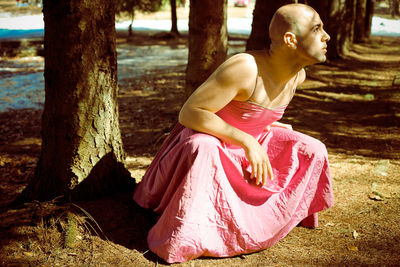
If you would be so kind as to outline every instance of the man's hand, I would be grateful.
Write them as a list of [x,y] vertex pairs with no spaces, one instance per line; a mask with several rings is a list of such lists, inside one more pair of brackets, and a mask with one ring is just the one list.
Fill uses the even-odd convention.
[[272,180],[274,179],[271,165],[268,156],[266,152],[260,144],[253,138],[245,147],[246,156],[249,162],[252,169],[251,176],[252,179],[256,179],[256,185],[266,185],[268,177]]

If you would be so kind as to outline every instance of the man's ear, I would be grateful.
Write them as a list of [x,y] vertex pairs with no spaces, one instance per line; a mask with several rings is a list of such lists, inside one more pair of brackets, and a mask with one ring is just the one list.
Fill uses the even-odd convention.
[[295,34],[291,32],[286,32],[284,35],[284,41],[287,47],[291,49],[296,49],[297,47],[297,39]]

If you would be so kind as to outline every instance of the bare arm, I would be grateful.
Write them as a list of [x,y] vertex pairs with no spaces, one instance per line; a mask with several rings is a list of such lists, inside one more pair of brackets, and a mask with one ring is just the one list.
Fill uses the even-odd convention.
[[185,126],[195,130],[213,135],[225,142],[240,146],[245,150],[248,159],[252,167],[252,177],[257,177],[257,183],[265,184],[268,173],[272,180],[272,170],[266,153],[254,137],[230,125],[216,115],[215,113],[221,109],[232,100],[245,101],[250,97],[254,89],[257,73],[257,66],[252,56],[247,54],[239,54],[229,59],[223,64],[191,95],[182,108],[179,115],[179,122]]
[[247,134],[228,124],[221,119],[215,114],[233,99],[243,101],[248,99],[252,92],[256,78],[257,72],[257,67],[251,56],[246,54],[239,54],[229,59],[216,70],[189,98],[183,106],[179,115],[179,122],[185,126],[194,130],[211,134],[226,142],[244,147],[247,138]]

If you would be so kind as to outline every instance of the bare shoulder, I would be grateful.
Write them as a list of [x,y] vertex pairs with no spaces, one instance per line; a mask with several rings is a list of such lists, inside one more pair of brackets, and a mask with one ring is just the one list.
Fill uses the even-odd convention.
[[255,64],[256,60],[254,55],[252,54],[254,53],[244,52],[240,52],[242,53],[238,53],[231,56],[227,59],[227,63],[229,61],[238,61],[242,63]]
[[215,73],[215,80],[222,86],[226,88],[236,88],[239,98],[245,98],[251,95],[258,73],[258,67],[255,58],[251,55],[247,53],[240,53],[232,56],[228,59],[219,67]]
[[[253,74],[257,72],[257,66],[256,61],[253,55],[246,53],[241,53],[233,55],[229,58],[219,67],[218,72],[219,74],[223,74],[225,73],[230,75],[233,74],[241,76],[244,75],[249,75]],[[235,77],[231,77],[229,78],[233,78]]]
[[222,108],[232,100],[247,100],[254,87],[254,85],[257,75],[257,65],[253,57],[245,53],[241,53],[233,56],[228,59],[218,67],[216,71],[202,84],[197,88],[187,100],[181,110],[182,114],[190,114],[191,110],[198,109],[207,110],[214,113]]

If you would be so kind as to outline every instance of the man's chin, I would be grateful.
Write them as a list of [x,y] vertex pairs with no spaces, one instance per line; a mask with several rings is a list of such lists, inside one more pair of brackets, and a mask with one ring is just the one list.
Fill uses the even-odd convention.
[[307,60],[308,62],[304,65],[308,66],[312,65],[326,62],[327,58],[326,55],[319,55],[321,56],[316,56],[308,58],[308,60]]
[[323,63],[327,61],[327,58],[325,54],[324,56],[322,56],[318,59],[318,63]]

